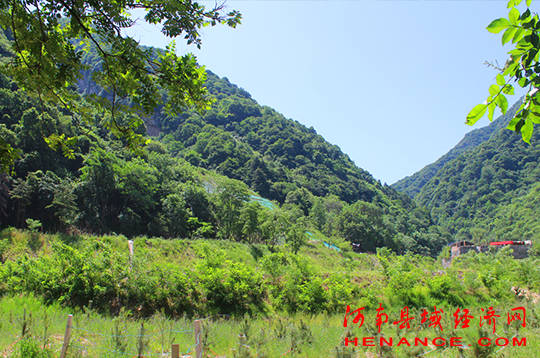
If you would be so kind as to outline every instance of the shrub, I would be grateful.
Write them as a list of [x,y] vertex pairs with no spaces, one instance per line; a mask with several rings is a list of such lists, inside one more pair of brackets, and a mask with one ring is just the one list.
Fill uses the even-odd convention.
[[263,284],[262,275],[243,263],[233,262],[229,260],[225,260],[220,267],[205,265],[200,265],[198,274],[201,284],[205,291],[208,308],[223,313],[233,313],[254,312],[263,308],[264,304],[265,292]]
[[52,352],[47,349],[42,349],[36,341],[29,337],[25,337],[27,338],[22,339],[18,342],[14,353],[13,358],[53,358],[54,356]]

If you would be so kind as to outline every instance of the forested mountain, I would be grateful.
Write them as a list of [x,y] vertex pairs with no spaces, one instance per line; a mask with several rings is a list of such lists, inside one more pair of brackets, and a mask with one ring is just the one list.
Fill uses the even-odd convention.
[[[285,244],[295,250],[306,241],[305,231],[319,231],[328,239],[338,243],[344,240],[358,244],[362,251],[372,251],[383,246],[402,252],[411,251],[435,256],[449,239],[446,233],[433,223],[429,213],[404,195],[374,179],[369,173],[357,167],[338,147],[327,142],[312,129],[286,118],[271,108],[260,105],[244,90],[208,71],[206,85],[214,101],[210,109],[202,113],[189,110],[174,117],[159,107],[136,131],[154,135],[147,146],[138,152],[127,149],[123,141],[104,128],[104,123],[138,121],[132,114],[117,114],[116,118],[82,98],[80,108],[86,108],[85,119],[60,104],[44,103],[21,90],[5,75],[0,80],[0,136],[21,154],[10,176],[4,178],[5,209],[0,215],[2,226],[41,227],[47,231],[83,231],[97,233],[117,232],[130,236],[142,235],[193,238],[208,237],[272,245]],[[79,84],[78,92],[87,95],[108,95],[92,82],[89,73],[100,70],[100,63],[93,62],[93,53],[86,54],[88,69]],[[268,209],[249,199],[250,195],[260,195],[274,201],[274,209]]]
[[462,140],[447,153],[433,163],[429,164],[419,171],[398,181],[390,186],[393,188],[404,193],[413,198],[419,193],[425,184],[429,182],[446,163],[456,158],[462,153],[479,145],[487,140],[500,129],[505,127],[516,112],[520,105],[521,101],[518,101],[503,115],[498,118],[488,125],[474,130],[467,133]]
[[522,141],[519,135],[504,128],[508,115],[513,115],[519,104],[515,104],[506,116],[502,116],[487,127],[471,132],[451,151],[436,162],[410,177],[396,183],[395,187],[415,196],[415,201],[422,206],[427,207],[435,221],[447,229],[457,239],[464,239],[480,242],[499,240],[539,240],[540,226],[538,219],[540,212],[540,134],[534,132],[530,145]]
[[[288,119],[270,107],[259,105],[248,92],[229,82],[228,78],[220,78],[208,70],[206,86],[215,101],[210,109],[202,113],[188,110],[179,116],[169,116],[161,107],[150,117],[145,119],[146,130],[149,135],[159,137],[174,155],[184,158],[194,165],[214,170],[226,176],[244,181],[263,196],[283,203],[289,193],[303,187],[316,196],[334,195],[349,203],[359,200],[372,201],[377,196],[400,200],[406,205],[410,202],[394,191],[382,185],[367,172],[357,167],[338,147],[327,142],[312,128],[308,128],[293,120]],[[101,70],[97,57],[91,52],[84,57],[88,68],[79,84],[79,90],[84,94],[106,95],[91,79],[91,72]]]
[[378,196],[380,201],[387,198],[402,200],[394,191],[384,187],[365,171],[357,167],[337,146],[329,144],[312,128],[308,128],[293,120],[287,119],[271,108],[259,105],[244,91],[231,84],[227,79],[220,79],[209,71],[207,85],[210,91],[217,99],[211,110],[201,115],[190,113],[184,117],[176,118],[159,118],[157,124],[161,131],[164,143],[182,143],[182,148],[175,148],[179,154],[194,164],[213,169],[225,175],[247,182],[262,195],[278,201],[283,202],[301,187],[318,196],[334,195],[349,203],[359,200],[372,202]]

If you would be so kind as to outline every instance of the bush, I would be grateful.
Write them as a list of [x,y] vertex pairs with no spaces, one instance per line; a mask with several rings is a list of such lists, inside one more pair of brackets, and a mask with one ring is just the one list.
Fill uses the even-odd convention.
[[53,358],[54,356],[52,352],[47,349],[42,349],[36,341],[31,338],[27,337],[27,338],[22,339],[18,342],[14,353],[13,358]]
[[465,300],[461,297],[465,297],[464,291],[457,281],[448,276],[449,275],[444,274],[444,275],[432,277],[428,282],[430,290],[430,296],[435,298],[436,304],[442,304],[447,303],[452,306],[457,306],[461,307],[465,304]]
[[199,270],[198,275],[206,294],[207,304],[209,309],[221,313],[232,313],[255,312],[263,309],[264,304],[265,292],[261,274],[242,263],[225,260],[222,266],[218,267],[203,265],[199,266]]

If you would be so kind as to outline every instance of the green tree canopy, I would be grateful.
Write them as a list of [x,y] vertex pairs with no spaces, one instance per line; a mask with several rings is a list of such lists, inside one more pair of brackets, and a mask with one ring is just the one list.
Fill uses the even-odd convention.
[[[144,137],[133,130],[142,122],[137,117],[119,120],[117,113],[135,110],[140,114],[150,114],[161,104],[169,113],[177,113],[187,107],[205,108],[209,103],[208,91],[203,87],[206,76],[205,70],[197,64],[196,59],[191,53],[177,57],[174,42],[164,51],[157,52],[143,47],[132,38],[124,34],[124,30],[135,24],[129,12],[140,8],[146,12],[144,20],[150,24],[159,25],[162,33],[171,38],[183,36],[187,43],[200,47],[201,41],[199,31],[201,27],[220,23],[235,27],[242,17],[238,11],[224,12],[224,5],[217,5],[209,10],[194,0],[139,0],[129,1],[101,0],[80,1],[66,0],[0,0],[0,27],[7,31],[12,55],[2,67],[23,89],[38,96],[43,101],[51,100],[55,103],[60,103],[84,118],[86,109],[73,88],[85,68],[83,58],[90,51],[97,53],[101,69],[92,71],[92,80],[106,91],[107,99],[95,97],[94,102],[111,115],[103,117],[103,123],[106,128],[135,148],[144,142]],[[12,148],[0,137],[0,148],[3,158],[14,158]]]
[[488,25],[487,30],[493,33],[502,33],[502,46],[511,41],[516,46],[507,53],[510,55],[503,69],[495,66],[500,72],[496,78],[496,84],[492,84],[489,88],[489,95],[485,102],[474,107],[467,116],[466,123],[470,125],[474,124],[488,112],[488,117],[491,121],[497,106],[504,115],[508,107],[508,102],[506,96],[514,94],[514,86],[510,83],[515,82],[518,86],[527,90],[522,104],[509,123],[507,128],[522,134],[523,141],[529,143],[532,136],[534,124],[540,124],[540,93],[538,89],[540,85],[540,66],[539,61],[540,39],[539,35],[540,23],[538,14],[532,12],[529,8],[532,0],[526,0],[526,10],[521,13],[517,6],[521,4],[523,0],[509,0],[507,6],[509,10],[508,18],[501,18],[494,20]]

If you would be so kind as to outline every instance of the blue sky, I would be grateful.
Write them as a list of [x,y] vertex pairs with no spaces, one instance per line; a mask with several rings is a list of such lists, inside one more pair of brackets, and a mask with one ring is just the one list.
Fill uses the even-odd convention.
[[[183,45],[182,39],[177,40],[178,53],[193,52],[208,69],[247,90],[258,103],[269,106],[309,127],[313,127],[330,142],[339,146],[356,164],[372,173],[374,177],[389,184],[415,172],[440,157],[458,142],[465,133],[488,123],[486,118],[471,128],[464,124],[466,115],[473,106],[484,101],[488,94],[488,86],[495,81],[496,71],[486,66],[485,61],[504,63],[508,49],[501,46],[500,35],[491,34],[485,28],[493,19],[507,15],[506,1],[289,1],[239,1],[229,0],[226,7],[242,12],[242,24],[234,30],[223,26],[205,28],[201,31],[203,43],[201,50]],[[164,47],[169,41],[155,28],[141,24],[128,33],[143,44]],[[214,2],[202,2],[211,6]]]

